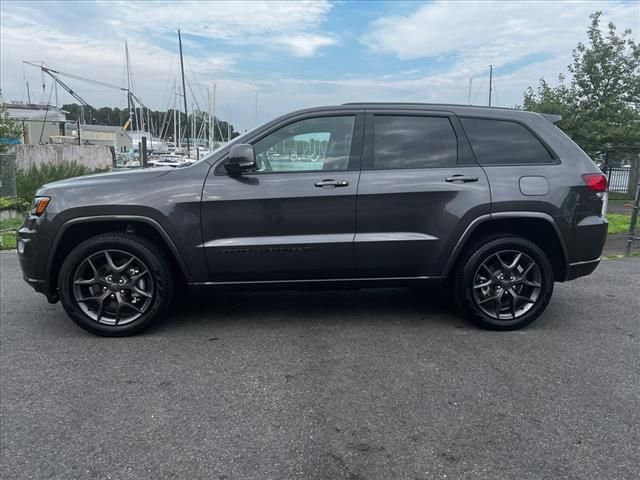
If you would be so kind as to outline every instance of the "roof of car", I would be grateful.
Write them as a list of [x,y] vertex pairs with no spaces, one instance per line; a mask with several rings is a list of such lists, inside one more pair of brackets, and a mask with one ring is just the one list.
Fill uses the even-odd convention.
[[349,102],[341,104],[346,106],[349,105],[353,106],[390,107],[398,106],[405,107],[420,107],[428,109],[447,108],[456,108],[461,107],[468,108],[468,107],[484,109],[517,110],[517,109],[506,107],[488,106],[464,104],[442,103],[405,102]]
[[341,110],[357,108],[361,109],[380,110],[392,109],[407,110],[426,110],[433,111],[448,112],[463,116],[476,116],[500,119],[521,119],[526,118],[533,119],[542,117],[553,123],[558,121],[562,118],[557,115],[544,114],[512,108],[502,107],[456,104],[434,103],[385,102],[349,102],[341,105],[325,106],[321,106],[300,110],[287,115],[319,112],[329,110]]

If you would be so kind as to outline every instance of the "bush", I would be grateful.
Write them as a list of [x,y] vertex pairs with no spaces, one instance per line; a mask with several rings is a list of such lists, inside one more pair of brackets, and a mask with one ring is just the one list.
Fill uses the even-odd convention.
[[60,164],[43,164],[38,166],[32,165],[25,169],[18,170],[16,177],[16,186],[18,197],[30,203],[35,195],[36,191],[44,184],[59,180],[95,173],[86,166],[76,162],[64,162]]
[[0,211],[11,210],[16,210],[20,212],[26,212],[30,206],[30,202],[27,201],[21,198],[4,197],[0,197]]

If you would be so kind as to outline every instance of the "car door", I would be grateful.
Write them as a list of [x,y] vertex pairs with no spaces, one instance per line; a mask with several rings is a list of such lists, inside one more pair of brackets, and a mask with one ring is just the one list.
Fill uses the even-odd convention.
[[446,264],[457,242],[473,219],[490,212],[491,199],[487,178],[482,168],[477,164],[456,116],[448,112],[417,110],[382,110],[367,110],[364,153],[357,202],[357,223],[354,247],[355,255],[356,275],[362,277],[437,277],[442,275]]
[[355,234],[355,206],[364,121],[362,112],[355,110],[336,110],[299,116],[283,121],[248,141],[254,147],[257,167],[254,171],[237,176],[229,176],[224,169],[224,159],[212,168],[204,184],[202,204],[203,243],[212,281],[219,282],[268,281],[310,279],[345,278],[354,276],[353,241]]

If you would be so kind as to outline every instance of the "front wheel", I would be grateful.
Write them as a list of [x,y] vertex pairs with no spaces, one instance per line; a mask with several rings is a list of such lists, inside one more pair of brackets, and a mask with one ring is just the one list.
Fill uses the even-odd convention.
[[170,304],[173,288],[170,270],[164,257],[157,247],[142,238],[130,234],[110,233],[93,237],[76,246],[63,262],[60,272],[58,288],[62,305],[73,321],[84,329],[103,336],[123,336],[135,334],[141,331],[166,312]]
[[457,273],[454,287],[457,304],[467,316],[484,328],[496,330],[514,330],[524,327],[538,318],[545,309],[553,293],[554,279],[552,267],[547,255],[535,244],[523,238],[511,236],[486,240],[481,243],[464,258]]

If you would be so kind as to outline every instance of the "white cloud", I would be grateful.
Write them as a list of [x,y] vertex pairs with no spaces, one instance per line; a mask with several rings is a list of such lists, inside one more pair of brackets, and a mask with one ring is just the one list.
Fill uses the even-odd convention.
[[275,38],[274,40],[277,45],[282,45],[288,47],[295,56],[304,57],[311,57],[315,54],[316,50],[321,47],[333,45],[337,42],[335,39],[330,37],[312,34],[299,34],[295,35],[284,36]]
[[140,25],[140,18],[145,19],[142,28],[152,28],[157,31],[173,32],[180,27],[187,33],[207,38],[222,40],[238,45],[258,45],[263,48],[282,47],[297,56],[312,56],[318,48],[334,44],[336,39],[331,35],[317,33],[333,5],[326,0],[302,0],[300,1],[278,1],[262,2],[258,1],[182,2],[120,2],[109,4],[115,15],[126,25]]
[[393,55],[403,60],[452,56],[457,58],[456,69],[469,76],[485,70],[489,64],[506,65],[533,53],[545,53],[564,56],[574,48],[577,42],[585,39],[585,32],[589,14],[599,9],[605,11],[604,22],[612,21],[620,27],[635,28],[636,37],[640,23],[640,6],[634,2],[566,2],[532,1],[510,2],[444,1],[424,4],[411,13],[380,18],[372,23],[370,31],[360,40],[376,52]]

